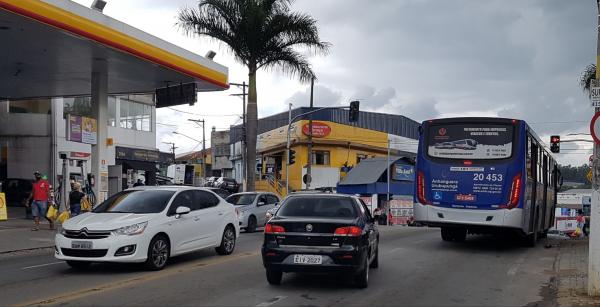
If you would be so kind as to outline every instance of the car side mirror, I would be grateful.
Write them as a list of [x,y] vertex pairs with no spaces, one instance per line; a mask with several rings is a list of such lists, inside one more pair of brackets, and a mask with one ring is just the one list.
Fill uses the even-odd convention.
[[175,218],[179,218],[183,215],[188,214],[192,211],[191,210],[189,207],[181,206],[177,208],[175,214],[176,212]]

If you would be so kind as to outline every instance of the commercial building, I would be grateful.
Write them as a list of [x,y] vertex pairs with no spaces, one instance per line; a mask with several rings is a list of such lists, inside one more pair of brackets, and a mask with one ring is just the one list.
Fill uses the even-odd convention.
[[232,167],[232,163],[230,159],[231,148],[230,147],[230,134],[229,130],[225,131],[218,131],[213,127],[211,134],[212,165],[212,176],[223,177],[231,178],[233,172]]
[[[310,188],[335,187],[346,174],[363,159],[388,156],[388,147],[391,155],[402,157],[412,157],[416,155],[419,123],[404,116],[361,111],[358,122],[349,122],[348,111],[341,109],[328,109],[312,114],[312,142],[309,141],[309,116],[301,117],[291,125],[291,149],[295,151],[295,163],[288,166],[290,190],[300,190],[308,188],[305,181],[309,157],[312,161]],[[285,196],[287,155],[286,147],[289,113],[285,112],[261,119],[258,121],[257,164],[255,175],[257,179],[257,189],[274,192]],[[236,180],[241,181],[242,159],[241,152],[242,130],[240,125],[231,128],[231,158]],[[291,111],[293,117],[308,112],[311,108],[298,108]],[[312,143],[312,156],[308,157],[308,146]]]
[[[5,43],[0,51],[0,113],[2,126],[0,152],[3,176],[17,176],[27,178],[36,170],[47,172],[50,182],[56,186],[59,176],[60,151],[64,150],[75,154],[78,160],[89,153],[88,172],[94,175],[96,183],[93,189],[100,202],[123,184],[123,174],[128,175],[127,169],[140,170],[151,182],[152,170],[161,162],[168,163],[168,158],[157,151],[155,141],[155,108],[186,103],[169,96],[159,104],[152,97],[156,90],[182,84],[191,85],[194,91],[190,96],[196,100],[196,92],[224,90],[228,88],[228,72],[227,68],[105,15],[101,12],[67,0],[0,0],[0,40]],[[86,114],[80,115],[79,106],[89,106]],[[74,116],[64,117],[66,108]],[[147,94],[143,95],[123,95],[123,93]],[[37,98],[51,98],[42,102]]]

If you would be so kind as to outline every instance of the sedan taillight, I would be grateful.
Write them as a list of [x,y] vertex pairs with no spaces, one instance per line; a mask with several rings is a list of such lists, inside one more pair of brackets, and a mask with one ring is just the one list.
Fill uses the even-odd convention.
[[340,227],[334,230],[334,236],[344,236],[357,237],[361,235],[362,231],[362,229],[358,227],[354,226],[350,226],[346,227]]
[[264,229],[265,234],[281,234],[285,233],[285,228],[279,225],[271,224],[269,223],[265,225],[265,231]]

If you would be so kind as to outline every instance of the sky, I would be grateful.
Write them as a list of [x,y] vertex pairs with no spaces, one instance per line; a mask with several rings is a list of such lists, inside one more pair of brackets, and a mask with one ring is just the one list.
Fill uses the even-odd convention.
[[[315,86],[314,97],[316,106],[346,105],[353,99],[361,100],[361,110],[405,115],[417,121],[435,118],[463,116],[484,116],[525,119],[545,142],[549,142],[549,135],[560,134],[563,140],[589,138],[585,135],[572,136],[568,134],[589,133],[589,122],[594,113],[588,99],[578,86],[579,76],[586,66],[596,60],[596,0],[485,0],[376,0],[295,0],[292,11],[306,13],[317,19],[321,39],[333,44],[328,55],[307,55],[318,78]],[[217,51],[215,61],[229,67],[229,81],[241,83],[247,79],[247,69],[235,61],[224,45],[202,38],[185,36],[175,25],[179,8],[197,6],[197,0],[109,0],[103,13],[201,55],[210,50]],[[196,105],[157,110],[157,146],[164,151],[170,150],[164,142],[175,142],[179,154],[201,148],[202,128],[186,119],[205,119],[207,139],[213,126],[220,131],[241,122],[242,99],[230,95],[242,92],[233,86],[228,92],[201,93]],[[287,110],[289,102],[296,107],[309,106],[309,85],[276,71],[260,71],[257,78],[259,118]],[[559,164],[587,164],[592,145],[588,142],[564,142],[557,157]],[[88,6],[93,0],[75,0]],[[174,131],[190,136],[175,135]]]

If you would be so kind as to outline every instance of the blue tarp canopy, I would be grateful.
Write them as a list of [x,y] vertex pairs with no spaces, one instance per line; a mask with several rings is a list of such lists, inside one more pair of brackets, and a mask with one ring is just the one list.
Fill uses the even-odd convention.
[[[351,170],[348,174],[337,186],[337,192],[345,194],[387,194],[388,191],[386,170],[393,165],[399,165],[414,166],[412,159],[403,157],[390,157],[389,163],[387,157],[379,157],[363,160]],[[393,175],[390,183],[390,194],[395,195],[412,195],[414,192],[414,168],[412,173],[411,180],[393,180]]]

